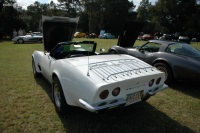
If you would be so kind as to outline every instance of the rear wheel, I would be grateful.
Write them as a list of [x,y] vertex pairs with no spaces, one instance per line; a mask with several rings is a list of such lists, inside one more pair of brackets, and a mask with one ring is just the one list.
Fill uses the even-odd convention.
[[36,69],[35,63],[33,57],[32,60],[32,66],[34,77],[38,77],[39,75],[39,74]]
[[157,62],[159,63],[155,63],[154,66],[159,70],[165,73],[165,83],[169,83],[173,82],[174,79],[172,71],[170,67],[165,63]]
[[66,100],[64,96],[63,90],[60,83],[59,79],[56,77],[54,77],[52,87],[52,97],[55,108],[57,112],[57,113],[62,115],[66,113],[66,112],[69,107],[69,105],[67,105]]

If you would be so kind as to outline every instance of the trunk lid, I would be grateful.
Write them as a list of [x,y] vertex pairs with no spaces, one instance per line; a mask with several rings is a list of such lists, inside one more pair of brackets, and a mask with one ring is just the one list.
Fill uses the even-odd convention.
[[43,37],[44,51],[52,51],[52,50],[58,43],[62,42],[71,41],[73,37],[74,33],[78,23],[79,17],[75,18],[63,17],[56,16],[50,17],[46,16],[42,16],[42,21],[43,33]]

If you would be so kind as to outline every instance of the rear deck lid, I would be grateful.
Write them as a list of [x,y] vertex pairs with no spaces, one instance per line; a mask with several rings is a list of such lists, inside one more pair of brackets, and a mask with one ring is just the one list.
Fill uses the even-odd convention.
[[71,41],[73,37],[74,33],[78,23],[79,17],[75,18],[64,17],[56,16],[50,17],[46,16],[42,16],[43,38],[44,50],[47,51],[52,51],[52,50],[58,43],[62,42]]
[[127,22],[124,26],[123,30],[120,36],[119,35],[118,44],[116,45],[123,47],[133,47],[136,40],[144,25],[144,23],[142,22],[134,22],[130,21],[132,22]]

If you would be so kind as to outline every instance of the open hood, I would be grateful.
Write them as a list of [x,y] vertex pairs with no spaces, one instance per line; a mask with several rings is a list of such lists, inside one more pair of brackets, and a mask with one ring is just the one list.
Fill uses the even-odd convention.
[[52,51],[52,50],[58,43],[62,42],[71,41],[73,38],[74,33],[78,23],[79,17],[75,18],[64,17],[54,16],[52,17],[42,16],[42,21],[43,33],[43,37],[44,51]]
[[127,22],[124,26],[122,34],[119,36],[118,43],[117,45],[123,47],[133,47],[136,40],[144,25],[144,23],[142,22]]

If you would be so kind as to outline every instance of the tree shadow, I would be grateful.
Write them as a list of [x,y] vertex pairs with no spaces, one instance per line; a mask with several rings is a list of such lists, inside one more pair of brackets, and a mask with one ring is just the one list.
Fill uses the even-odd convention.
[[[98,113],[92,113],[88,111],[84,110],[80,108],[74,107],[68,111],[66,115],[62,116],[58,115],[62,123],[66,130],[66,132],[77,133],[133,133],[131,132],[140,133],[150,132],[169,133],[167,132],[175,133],[179,132],[184,133],[190,133],[194,132],[194,131],[178,123],[162,112],[158,110],[149,104],[144,102],[140,102],[130,106],[122,108],[118,108]],[[41,76],[42,77],[36,78],[35,79],[37,84],[41,86],[47,93],[51,100],[51,86],[46,79]]]
[[168,86],[173,89],[184,93],[193,97],[200,99],[200,86],[198,82],[181,81],[180,81],[177,81],[172,84],[169,84]]

